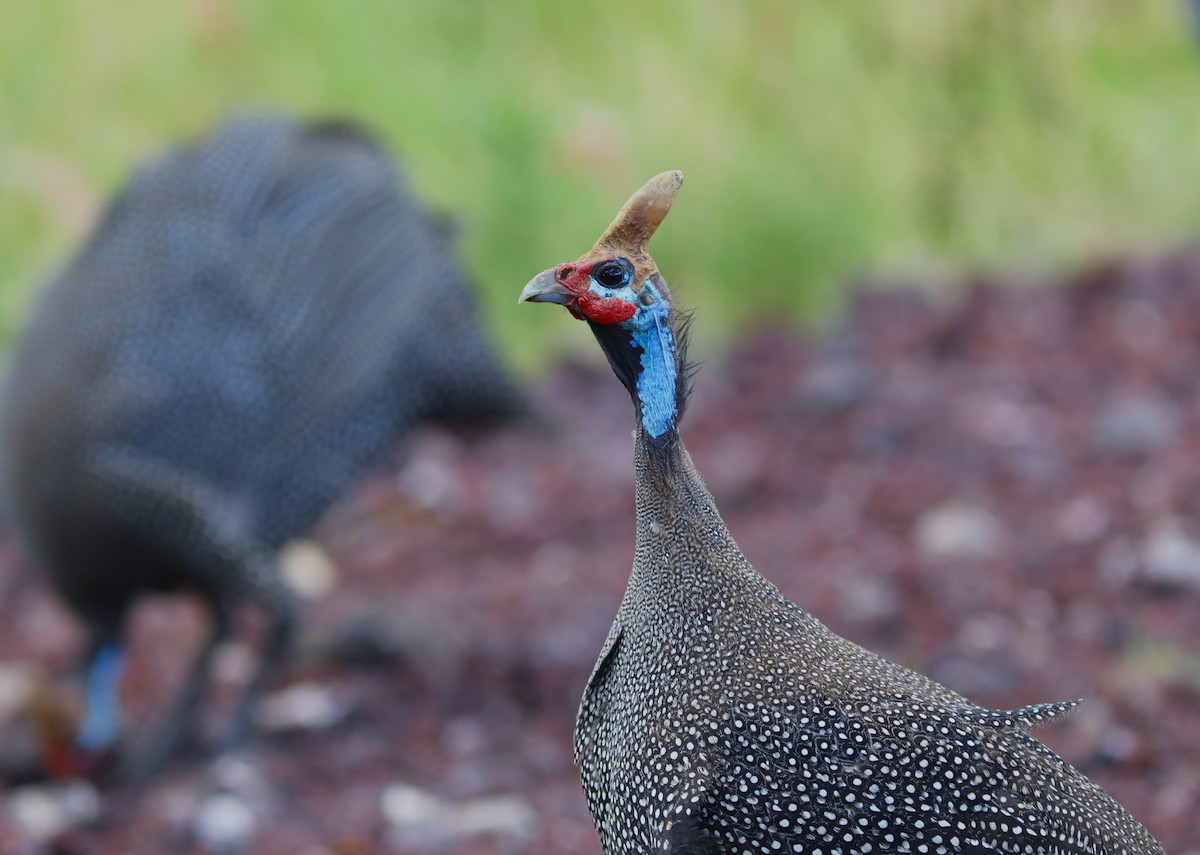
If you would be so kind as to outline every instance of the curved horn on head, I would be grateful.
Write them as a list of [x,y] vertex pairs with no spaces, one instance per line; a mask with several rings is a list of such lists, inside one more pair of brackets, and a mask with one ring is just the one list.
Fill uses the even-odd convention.
[[626,203],[596,243],[592,252],[603,253],[619,251],[634,255],[644,254],[649,240],[667,214],[674,198],[683,182],[683,174],[679,169],[658,174],[643,185]]

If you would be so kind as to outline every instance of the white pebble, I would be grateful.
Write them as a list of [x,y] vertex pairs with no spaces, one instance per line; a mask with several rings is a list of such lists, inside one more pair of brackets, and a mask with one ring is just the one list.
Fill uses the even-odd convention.
[[1001,522],[986,509],[962,500],[952,500],[927,510],[917,521],[914,532],[914,541],[919,551],[928,557],[957,559],[983,557],[993,554],[1003,543],[1005,534]]
[[91,783],[81,780],[73,780],[68,782],[21,787],[10,793],[7,802],[9,814],[27,838],[39,842],[45,841],[70,828],[86,824],[96,819],[100,812],[101,802],[98,792]]
[[337,580],[337,568],[326,551],[313,541],[304,539],[299,539],[290,542],[283,551],[280,561],[282,575],[301,596],[309,600],[316,600],[326,595],[334,586]]
[[312,682],[298,684],[272,694],[263,703],[259,716],[260,723],[270,731],[293,730],[322,731],[334,726],[344,718],[348,711],[346,705],[338,701],[331,690],[325,686]]
[[257,821],[254,813],[244,800],[231,794],[220,793],[206,797],[197,807],[192,823],[193,832],[206,847],[217,852],[227,852],[243,849],[250,843],[257,830]]
[[396,783],[386,787],[381,800],[382,812],[394,834],[403,844],[419,848],[440,848],[465,838],[486,835],[500,835],[526,840],[533,835],[537,820],[536,812],[524,801],[514,796],[493,796],[454,802],[445,801],[427,792],[406,784]]

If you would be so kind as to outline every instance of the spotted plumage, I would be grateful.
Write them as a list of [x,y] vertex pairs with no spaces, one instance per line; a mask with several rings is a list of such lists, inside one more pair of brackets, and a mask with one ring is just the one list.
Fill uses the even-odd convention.
[[202,704],[214,651],[229,629],[233,607],[254,602],[272,617],[261,664],[238,706],[230,736],[244,735],[265,680],[287,649],[295,620],[293,598],[278,569],[278,550],[304,533],[354,481],[396,447],[415,425],[432,420],[484,421],[517,415],[523,403],[480,327],[474,296],[456,258],[447,227],[412,200],[394,163],[366,132],[345,123],[295,121],[282,115],[248,114],[232,117],[203,138],[143,163],[107,211],[85,245],[42,294],[11,356],[0,404],[0,479],[8,520],[58,593],[90,630],[88,710],[75,747],[90,756],[111,749],[118,736],[122,632],[130,606],[142,593],[187,589],[200,594],[214,616],[211,635],[161,727],[134,765],[151,771],[170,754]]
[[[723,855],[1010,852],[1044,855],[1123,855],[1163,853],[1149,833],[1110,797],[1021,728],[1066,713],[1074,703],[1036,705],[1008,712],[984,709],[916,672],[897,666],[837,635],[785,597],[753,569],[734,541],[676,432],[686,386],[685,348],[668,290],[644,245],[667,211],[683,176],[667,172],[641,188],[593,251],[579,260],[547,271],[527,284],[521,299],[560,303],[587,322],[636,405],[636,546],[629,584],[580,706],[574,748],[592,815],[607,855],[660,852]],[[606,276],[605,264],[636,258],[637,278]],[[624,301],[632,311],[615,312],[611,300]],[[588,310],[595,303],[607,306],[601,317]]]

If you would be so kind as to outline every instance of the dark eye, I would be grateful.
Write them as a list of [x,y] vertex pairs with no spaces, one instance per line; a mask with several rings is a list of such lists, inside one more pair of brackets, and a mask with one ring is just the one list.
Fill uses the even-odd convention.
[[624,259],[616,259],[603,262],[596,266],[591,275],[597,283],[607,288],[616,289],[627,283],[632,272],[630,263]]

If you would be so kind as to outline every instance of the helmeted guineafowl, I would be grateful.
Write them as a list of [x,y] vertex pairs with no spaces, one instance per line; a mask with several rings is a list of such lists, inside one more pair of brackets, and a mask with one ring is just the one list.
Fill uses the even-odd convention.
[[87,711],[76,745],[79,759],[111,748],[119,726],[117,691],[123,656],[122,626],[132,601],[143,592],[193,589],[205,598],[213,616],[212,633],[151,745],[134,753],[133,768],[149,772],[167,757],[202,704],[214,649],[228,633],[231,609],[240,602],[255,602],[272,616],[262,660],[235,712],[230,739],[245,734],[264,682],[288,649],[296,607],[276,563],[284,543],[306,531],[349,486],[421,421],[482,421],[511,417],[524,407],[480,327],[473,294],[457,261],[447,228],[411,199],[394,165],[367,133],[345,123],[303,123],[273,113],[234,116],[204,138],[141,165],[82,249],[41,296],[13,352],[0,403],[0,447],[7,512],[36,562],[89,631]]
[[520,300],[559,303],[587,322],[618,377],[630,392],[636,409],[636,552],[629,584],[580,706],[574,747],[590,809],[606,853],[805,853],[815,855],[874,853],[1163,853],[1147,831],[1109,796],[1020,728],[1074,706],[1054,704],[1007,712],[984,709],[918,673],[899,667],[834,634],[754,571],[735,543],[676,431],[688,394],[685,331],[647,246],[682,182],[682,173],[668,172],[654,178],[634,195],[588,254],[539,274],[524,288]]

